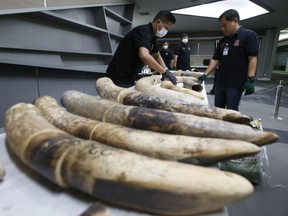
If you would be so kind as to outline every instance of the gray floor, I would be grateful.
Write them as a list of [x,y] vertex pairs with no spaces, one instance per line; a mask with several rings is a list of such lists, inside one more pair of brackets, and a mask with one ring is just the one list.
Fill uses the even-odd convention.
[[[274,132],[278,134],[280,138],[278,142],[272,144],[265,147],[267,157],[264,160],[264,173],[263,182],[254,187],[255,191],[252,196],[239,203],[233,205],[228,207],[229,216],[288,216],[288,177],[287,173],[288,167],[288,77],[275,75],[271,81],[256,81],[256,90],[255,94],[248,96],[243,96],[240,104],[239,111],[252,117],[261,119],[264,130]],[[274,105],[278,85],[282,79],[283,89],[282,87],[280,106],[277,119],[274,115],[275,106]],[[208,80],[206,86],[207,92],[209,92],[212,87],[213,80]],[[214,96],[212,95],[208,95],[209,104],[213,104]]]

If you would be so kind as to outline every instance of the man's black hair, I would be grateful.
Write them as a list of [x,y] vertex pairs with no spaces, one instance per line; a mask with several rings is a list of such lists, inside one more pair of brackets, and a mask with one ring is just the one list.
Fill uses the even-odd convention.
[[224,16],[227,21],[231,21],[235,18],[239,19],[238,20],[239,23],[240,21],[240,17],[238,11],[237,11],[233,9],[230,9],[228,10],[223,13],[222,13],[218,19],[219,22]]
[[181,40],[182,39],[189,36],[188,35],[187,33],[183,33],[181,36]]
[[172,13],[168,10],[161,10],[163,11],[159,11],[153,20],[153,22],[157,20],[158,19],[159,19],[163,22],[171,22],[173,25],[176,21],[176,19]]

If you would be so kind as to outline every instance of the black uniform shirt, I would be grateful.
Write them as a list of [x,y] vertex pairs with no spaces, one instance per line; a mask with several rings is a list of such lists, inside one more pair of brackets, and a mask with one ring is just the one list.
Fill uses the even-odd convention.
[[168,67],[170,69],[172,65],[170,65],[170,63],[173,58],[173,52],[169,49],[163,49],[159,51],[161,52],[160,53],[164,62],[167,68]]
[[111,78],[114,83],[125,83],[133,85],[144,64],[140,59],[139,54],[139,48],[144,47],[148,49],[152,53],[157,53],[159,50],[157,44],[157,38],[153,32],[152,23],[147,23],[149,24],[138,26],[133,29],[121,40],[119,45],[107,69],[107,74],[109,78]]
[[217,76],[216,82],[223,86],[227,87],[242,88],[247,78],[248,70],[248,56],[257,56],[259,49],[259,40],[257,35],[254,31],[240,27],[235,34],[231,37],[226,36],[221,39],[219,43],[213,58],[220,61],[219,69],[219,73],[218,71]]
[[177,61],[176,69],[177,68],[179,70],[190,70],[190,59],[191,51],[189,45],[181,42],[180,44],[176,46],[174,54],[178,56]]

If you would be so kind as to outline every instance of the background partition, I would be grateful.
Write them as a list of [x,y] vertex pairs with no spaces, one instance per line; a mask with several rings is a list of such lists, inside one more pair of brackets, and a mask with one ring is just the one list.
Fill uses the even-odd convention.
[[71,8],[25,12],[12,14],[4,14],[0,15],[0,128],[4,126],[4,116],[7,109],[11,106],[19,102],[27,102],[32,103],[37,96],[48,95],[55,97],[59,102],[62,93],[67,90],[78,90],[93,95],[97,95],[95,88],[95,83],[98,78],[104,76],[107,67],[120,41],[131,28],[132,22],[134,4],[128,3],[123,3],[115,5],[111,4],[88,7]]

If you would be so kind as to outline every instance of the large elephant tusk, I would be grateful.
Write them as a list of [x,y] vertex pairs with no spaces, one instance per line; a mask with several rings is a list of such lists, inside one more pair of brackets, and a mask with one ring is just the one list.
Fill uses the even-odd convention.
[[96,84],[96,89],[99,95],[103,98],[107,99],[121,103],[125,105],[130,105],[151,108],[160,109],[164,110],[169,111],[179,112],[187,114],[192,114],[200,116],[212,118],[219,119],[227,121],[240,123],[247,124],[251,121],[250,117],[244,115],[237,111],[207,106],[208,105],[201,105],[190,102],[190,103],[179,101],[161,98],[156,96],[151,96],[138,91],[136,91],[126,88],[122,88],[115,85],[112,80],[106,77],[97,79]]
[[61,186],[70,186],[87,193],[98,199],[130,208],[161,215],[190,215],[216,211],[227,205],[240,201],[253,193],[253,187],[249,181],[239,175],[205,167],[155,159],[104,145],[98,142],[76,138],[58,129],[45,120],[36,107],[31,104],[19,103],[9,108],[5,115],[5,128],[7,141],[12,150],[22,161],[40,174]]
[[188,71],[176,70],[178,71],[170,71],[176,76],[181,76],[195,78],[196,81],[198,77],[204,74],[204,72]]
[[151,76],[147,77],[144,77],[138,80],[135,86],[136,90],[151,96],[155,96],[166,99],[179,101],[197,104],[200,105],[207,105],[208,107],[208,104],[202,100],[190,95],[184,93],[178,92],[172,90],[161,88],[160,87],[154,84],[160,83],[160,76]]
[[164,88],[172,90],[183,93],[191,95],[199,99],[204,100],[205,98],[202,94],[198,92],[191,89],[183,88],[184,87],[175,86],[171,81],[165,80],[166,81],[162,81],[160,86]]
[[81,138],[94,140],[116,147],[139,153],[144,155],[162,159],[177,161],[183,161],[189,163],[205,165],[211,165],[217,162],[237,157],[241,157],[259,152],[260,148],[250,143],[237,140],[231,140],[207,138],[198,138],[187,136],[165,134],[142,130],[138,130],[113,124],[100,122],[69,113],[64,108],[60,107],[55,99],[49,96],[43,96],[36,99],[34,103],[44,117],[55,126],[68,133]]
[[183,83],[183,86],[186,88],[191,89],[195,91],[200,92],[203,90],[203,86],[198,81],[198,79],[194,79],[194,77],[187,77],[177,76],[177,80],[179,83]]
[[107,122],[130,127],[140,129],[173,134],[193,136],[242,140],[256,144],[261,145],[277,141],[279,136],[271,132],[260,131],[252,128],[246,125],[232,123],[220,120],[202,117],[180,113],[176,113],[153,109],[131,106],[127,106],[111,101],[103,99],[99,99],[91,95],[85,94],[78,91],[67,91],[62,94],[61,101],[68,111],[85,117],[100,121]]

